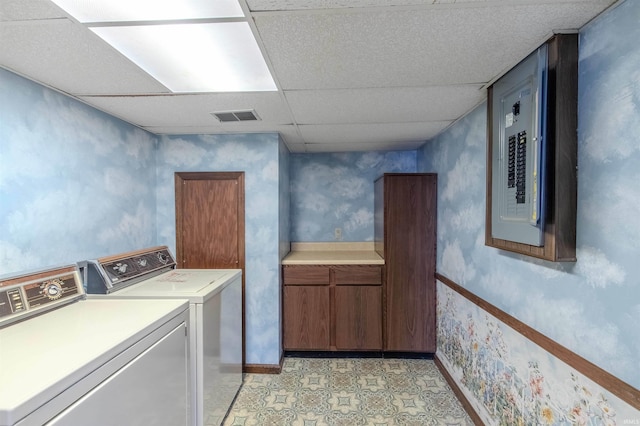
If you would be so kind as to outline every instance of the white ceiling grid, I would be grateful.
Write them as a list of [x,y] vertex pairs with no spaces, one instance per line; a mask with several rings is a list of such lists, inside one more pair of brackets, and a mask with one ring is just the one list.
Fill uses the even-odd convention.
[[[275,92],[174,94],[48,0],[1,0],[0,8],[0,66],[66,93],[115,116],[156,134],[185,134],[279,132],[292,152],[323,152],[415,149],[486,99],[485,86],[520,61],[556,31],[576,31],[615,1],[611,0],[309,0],[240,0],[244,10],[250,13],[256,36],[280,91]],[[219,123],[210,112],[255,109],[261,122]]]

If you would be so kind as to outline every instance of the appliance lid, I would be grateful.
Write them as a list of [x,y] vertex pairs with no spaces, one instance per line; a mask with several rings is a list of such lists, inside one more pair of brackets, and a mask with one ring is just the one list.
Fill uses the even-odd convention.
[[77,383],[130,347],[170,320],[188,310],[187,300],[119,300],[104,298],[82,300],[70,305],[9,326],[0,330],[0,384],[0,425],[12,424],[58,396],[62,391]]
[[237,278],[241,277],[241,270],[232,269],[228,270],[208,269],[175,269],[141,282],[135,285],[124,288],[114,294],[127,297],[138,297],[173,298],[178,297],[183,298],[188,298],[193,302],[197,303],[216,294]]

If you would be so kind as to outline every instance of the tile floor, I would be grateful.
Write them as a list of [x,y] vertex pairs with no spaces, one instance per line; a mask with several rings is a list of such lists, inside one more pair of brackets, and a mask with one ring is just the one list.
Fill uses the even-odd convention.
[[405,425],[410,426],[440,425],[473,426],[472,422],[432,360],[422,359],[344,358],[288,358],[284,360],[282,373],[277,375],[247,374],[242,387],[223,425],[228,426],[250,425],[271,426],[313,426],[366,425],[379,426]]

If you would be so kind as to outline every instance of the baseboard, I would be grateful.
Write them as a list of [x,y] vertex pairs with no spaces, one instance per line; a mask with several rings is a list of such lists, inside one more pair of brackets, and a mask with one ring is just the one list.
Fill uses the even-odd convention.
[[285,357],[306,358],[383,358],[383,355],[381,351],[369,351],[365,352],[361,351],[322,351],[320,350],[308,351],[285,350]]
[[243,373],[258,374],[281,374],[282,365],[266,364],[246,364],[243,369]]
[[441,373],[449,385],[467,413],[476,426],[484,426],[484,423],[474,409],[469,401],[458,386],[453,378],[446,369],[436,354],[434,357],[434,361],[438,369]]
[[284,354],[281,354],[279,364],[245,364],[243,367],[243,373],[256,374],[280,374],[282,370],[283,361],[284,357]]
[[285,357],[310,358],[370,358],[399,359],[433,359],[434,353],[414,352],[394,352],[372,351],[285,351]]
[[349,352],[315,351],[285,351],[281,356],[279,364],[245,364],[243,367],[243,373],[258,374],[281,374],[283,363],[285,356],[291,357],[310,358],[387,358],[391,359],[395,358],[412,359],[433,359],[434,353],[386,352],[361,352],[353,351]]

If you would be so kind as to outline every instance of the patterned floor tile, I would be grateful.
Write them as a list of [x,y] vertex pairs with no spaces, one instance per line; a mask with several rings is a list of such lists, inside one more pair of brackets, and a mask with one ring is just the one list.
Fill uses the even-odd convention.
[[316,358],[292,358],[286,357],[280,375],[247,374],[242,387],[223,425],[228,426],[359,426],[447,426],[473,426],[472,422],[465,412],[432,360],[365,358],[330,359]]

